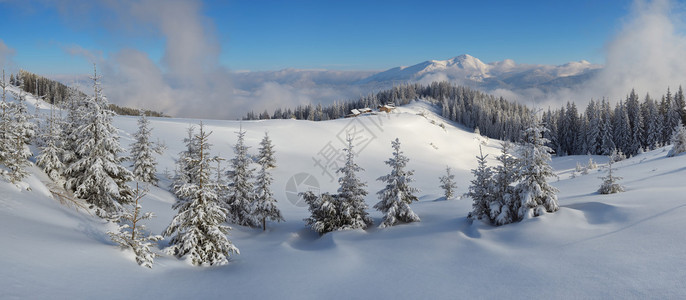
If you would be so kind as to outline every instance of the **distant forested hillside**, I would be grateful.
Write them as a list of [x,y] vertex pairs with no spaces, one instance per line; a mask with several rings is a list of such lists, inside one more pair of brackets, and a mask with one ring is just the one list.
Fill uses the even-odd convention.
[[[585,109],[580,111],[574,102],[555,110],[548,109],[539,116],[547,129],[545,137],[549,140],[548,144],[558,156],[591,154],[608,155],[615,149],[630,156],[671,143],[672,134],[680,124],[686,124],[686,102],[683,90],[680,86],[674,95],[669,88],[665,94],[656,99],[646,94],[642,101],[633,89],[625,99],[619,101],[612,107],[607,99],[591,100]],[[285,119],[290,118],[317,121],[341,118],[350,114],[352,109],[373,108],[388,104],[400,106],[417,99],[428,101],[441,109],[442,116],[472,129],[478,129],[481,134],[487,137],[513,141],[518,140],[520,131],[530,122],[531,110],[525,106],[466,87],[460,86],[447,82],[435,82],[428,85],[414,84],[406,84],[348,101],[335,102],[327,106],[309,104],[286,109],[278,108],[271,114],[267,111],[258,114],[251,112],[244,119],[248,120],[263,119]]]
[[318,121],[342,118],[350,114],[352,109],[373,108],[388,104],[399,106],[407,104],[417,99],[422,99],[441,107],[443,116],[472,129],[478,128],[482,135],[505,140],[516,140],[521,130],[527,125],[530,118],[530,111],[523,105],[516,103],[466,87],[458,86],[448,82],[435,82],[429,85],[413,84],[407,84],[398,86],[353,100],[337,102],[327,106],[309,104],[286,109],[278,108],[271,114],[266,110],[260,114],[250,113],[244,118],[245,120],[268,119],[285,119],[292,118],[306,120]]
[[[35,95],[48,103],[62,106],[67,101],[70,87],[62,83],[24,70],[22,70],[17,74],[10,75],[10,84],[21,87],[24,91]],[[148,116],[161,117],[165,117],[164,113],[148,110],[142,110],[134,108],[124,107],[118,106],[110,103],[109,108],[119,115],[140,115],[142,111]],[[82,91],[75,91],[82,97],[87,96]]]

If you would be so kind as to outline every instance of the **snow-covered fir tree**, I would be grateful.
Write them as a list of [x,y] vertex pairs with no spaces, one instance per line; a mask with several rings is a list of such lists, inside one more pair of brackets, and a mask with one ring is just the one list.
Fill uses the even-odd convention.
[[614,119],[613,130],[614,128],[613,136],[614,142],[616,147],[624,153],[631,155],[630,151],[632,147],[632,138],[630,125],[629,118],[627,111],[626,106],[621,100],[616,106],[614,115]]
[[552,167],[550,166],[552,149],[544,145],[548,142],[542,136],[546,129],[533,117],[532,125],[522,133],[522,144],[519,149],[518,164],[517,163],[518,177],[522,179],[516,186],[514,191],[517,197],[518,201],[516,220],[520,220],[529,216],[539,216],[547,212],[549,213],[557,211],[559,207],[557,199],[557,189],[553,187],[547,182],[547,178],[555,176]]
[[446,169],[446,174],[440,177],[439,178],[440,184],[441,182],[440,187],[444,192],[444,196],[445,200],[449,200],[454,198],[455,196],[455,189],[457,189],[457,185],[455,181],[455,175],[451,173],[451,168],[447,166]]
[[668,87],[667,93],[665,99],[665,107],[666,113],[664,116],[665,120],[663,126],[664,130],[664,134],[665,144],[667,144],[671,139],[672,134],[674,130],[678,126],[681,121],[681,114],[679,105],[673,97]]
[[154,217],[154,214],[150,212],[142,212],[141,200],[146,195],[146,191],[139,189],[138,184],[133,194],[133,202],[125,207],[122,213],[118,217],[118,226],[117,230],[108,232],[112,240],[124,249],[131,249],[134,253],[136,257],[136,262],[140,265],[145,267],[152,268],[154,258],[158,256],[152,249],[155,245],[155,242],[162,240],[163,236],[151,234],[145,230],[146,228],[142,221],[148,220]]
[[493,174],[492,169],[488,167],[486,159],[488,155],[484,155],[480,144],[479,149],[480,151],[479,156],[476,156],[478,165],[476,169],[472,169],[471,171],[474,177],[469,187],[467,195],[472,198],[473,202],[472,206],[472,210],[468,215],[469,220],[484,219],[490,220],[490,203],[493,198],[492,192],[493,190]]
[[639,97],[633,88],[626,101],[626,109],[628,117],[630,128],[631,142],[627,149],[627,154],[632,156],[638,154],[641,148],[645,143],[644,138],[644,122],[640,107]]
[[2,93],[0,105],[0,162],[5,164],[10,153],[15,150],[11,148],[13,139],[12,136],[13,132],[14,132],[12,128],[14,124],[11,119],[12,109],[11,104],[8,100],[7,89],[7,84],[5,81],[5,72],[3,68],[2,81],[0,81],[0,86],[2,89]]
[[357,173],[365,170],[354,162],[355,154],[353,150],[353,137],[347,136],[347,147],[342,150],[345,152],[345,165],[336,171],[342,175],[338,180],[340,185],[338,192],[338,197],[341,202],[340,213],[342,224],[342,229],[365,229],[374,222],[367,212],[367,205],[364,198],[367,194],[366,188],[367,184],[357,177]]
[[646,94],[644,102],[642,106],[644,125],[644,145],[647,149],[651,150],[656,148],[660,145],[661,137],[661,132],[662,124],[661,120],[659,113],[659,109],[657,105],[654,100],[652,100],[649,94]]
[[[3,154],[5,156],[3,161],[7,170],[5,177],[10,181],[14,183],[21,181],[27,175],[28,159],[33,155],[30,150],[29,146],[35,134],[35,128],[27,109],[24,90],[17,92],[12,92],[16,102],[10,103],[3,99],[4,104],[3,109],[7,108],[3,123],[4,130],[8,130],[3,138],[7,141],[6,149]],[[19,84],[23,87],[23,81],[19,80]]]
[[157,163],[154,156],[155,153],[159,153],[159,151],[150,139],[152,129],[150,127],[150,123],[143,112],[138,121],[139,128],[134,137],[135,141],[131,146],[131,157],[133,161],[133,175],[139,181],[156,185],[158,181],[156,174],[156,169]]
[[601,111],[602,121],[600,129],[600,137],[601,141],[600,150],[600,154],[606,155],[610,155],[616,147],[613,138],[612,115],[609,104],[604,98],[601,103]]
[[602,144],[601,131],[602,118],[601,111],[595,101],[591,100],[587,106],[585,115],[588,121],[586,133],[585,137],[585,141],[586,149],[584,149],[583,153],[590,153],[594,154],[600,152],[600,145]]
[[185,200],[191,196],[184,193],[188,190],[181,188],[188,184],[195,183],[195,180],[193,171],[194,167],[192,164],[193,161],[197,161],[198,149],[197,141],[195,138],[195,127],[191,125],[187,128],[187,135],[183,141],[187,149],[179,153],[179,158],[176,160],[175,175],[172,182],[171,190],[179,200]]
[[[3,74],[2,82],[0,82],[2,89],[2,102],[0,102],[0,162],[7,169],[2,171],[3,176],[8,180],[14,182],[21,180],[22,174],[23,176],[24,160],[21,156],[16,154],[20,151],[17,147],[19,138],[17,136],[16,123],[14,122],[15,106],[13,102],[8,102],[7,87],[5,80],[4,69]],[[14,176],[11,174],[18,171],[20,172],[14,174],[20,176]]]
[[512,154],[513,144],[505,141],[501,143],[501,154],[496,158],[500,164],[495,169],[493,177],[493,184],[492,197],[489,206],[491,222],[497,226],[515,222],[519,203],[516,197],[515,188],[513,184],[519,180],[519,175],[517,171],[517,159]]
[[86,105],[84,105],[84,100],[75,88],[70,88],[69,87],[66,102],[67,115],[64,122],[61,125],[62,147],[63,151],[62,156],[62,162],[67,166],[80,159],[80,156],[77,151],[79,140],[80,141],[78,128],[81,126],[85,119],[85,113]]
[[[19,137],[24,146],[21,154],[26,160],[33,155],[28,147],[32,142],[36,133],[36,127],[33,121],[33,116],[30,115],[26,102],[26,95],[21,89],[19,93],[15,93],[15,101],[14,120],[16,133]],[[19,82],[23,85],[22,81]]]
[[339,230],[341,229],[342,225],[340,213],[340,205],[341,201],[338,195],[333,195],[326,193],[319,195],[315,195],[312,191],[299,194],[308,205],[311,216],[305,219],[306,225],[316,232],[322,235],[328,232]]
[[131,202],[132,192],[126,183],[133,180],[131,172],[122,165],[123,158],[119,155],[124,151],[120,145],[118,132],[112,123],[113,112],[108,108],[108,103],[102,92],[97,72],[94,72],[93,81],[94,94],[86,100],[87,111],[85,113],[83,123],[77,128],[78,136],[76,153],[80,158],[67,167],[66,172],[68,178],[66,186],[73,191],[75,196],[86,200],[92,207],[97,208],[96,212],[99,216],[106,217],[112,216],[121,210],[121,205]]
[[163,236],[172,236],[167,252],[180,258],[186,255],[193,265],[220,265],[228,262],[228,257],[233,253],[239,254],[239,250],[227,237],[230,227],[222,224],[226,221],[227,210],[222,206],[216,193],[214,184],[211,178],[211,159],[209,154],[210,146],[208,139],[210,133],[206,133],[201,123],[199,133],[193,137],[197,146],[197,155],[193,155],[188,164],[191,168],[191,177],[195,179],[179,188],[184,190],[183,194],[189,196],[185,199],[181,199],[172,206],[177,212],[170,225],[163,232]]
[[354,162],[355,154],[353,150],[353,138],[347,137],[348,146],[343,149],[346,154],[346,160],[344,166],[340,168],[337,172],[343,174],[339,179],[340,186],[337,194],[333,194],[325,193],[317,196],[313,192],[301,193],[301,197],[308,203],[311,216],[305,219],[306,223],[315,231],[321,234],[337,230],[365,229],[374,222],[366,211],[367,207],[363,197],[367,195],[366,184],[359,179],[356,173],[364,170]]
[[229,193],[226,199],[226,205],[228,208],[228,222],[243,226],[258,227],[259,225],[253,214],[253,203],[255,199],[254,188],[252,181],[253,177],[251,165],[253,162],[248,153],[248,146],[245,145],[245,136],[246,132],[241,128],[238,133],[238,138],[234,150],[235,155],[231,162],[231,169],[227,173],[229,184]]
[[597,169],[598,166],[597,165],[593,160],[592,157],[589,157],[589,159],[586,165],[586,170],[590,170]]
[[50,114],[46,127],[43,131],[41,140],[43,140],[44,144],[40,149],[40,153],[36,158],[36,164],[55,182],[61,182],[63,179],[62,175],[64,171],[65,166],[62,160],[62,154],[64,151],[61,146],[61,141],[59,140],[62,135],[60,131],[61,129],[59,115],[55,115],[53,106],[51,106]]
[[269,220],[279,222],[284,220],[279,209],[276,205],[277,200],[274,198],[271,186],[273,179],[269,169],[276,168],[276,161],[274,156],[275,152],[269,135],[265,131],[265,135],[261,142],[257,158],[257,162],[260,167],[257,174],[255,185],[255,198],[253,210],[253,215],[261,224],[263,231],[266,230],[266,221]]
[[686,129],[683,124],[679,121],[677,127],[675,128],[671,139],[672,147],[668,153],[666,157],[672,157],[684,152],[686,152]]
[[611,156],[608,165],[608,175],[600,178],[604,181],[598,191],[601,194],[609,194],[623,192],[625,188],[616,182],[621,180],[621,177],[613,176],[612,171],[612,167],[614,160]]
[[613,149],[613,150],[610,155],[609,155],[614,162],[625,160],[627,158],[626,156],[621,150],[617,149]]
[[226,168],[222,165],[226,159],[219,154],[213,158],[214,163],[216,163],[216,166],[214,170],[215,177],[214,182],[215,188],[215,192],[218,196],[220,203],[224,204],[224,199],[225,195],[228,195],[229,189],[228,184],[226,180]]
[[417,222],[421,219],[410,209],[410,204],[419,200],[415,195],[420,190],[409,185],[414,181],[411,176],[414,174],[414,170],[405,170],[409,160],[400,149],[400,142],[397,137],[392,143],[393,153],[392,157],[384,162],[391,167],[391,173],[380,177],[376,180],[386,183],[385,188],[376,193],[379,197],[380,201],[373,207],[384,214],[383,220],[379,227],[382,228],[395,225],[399,222]]

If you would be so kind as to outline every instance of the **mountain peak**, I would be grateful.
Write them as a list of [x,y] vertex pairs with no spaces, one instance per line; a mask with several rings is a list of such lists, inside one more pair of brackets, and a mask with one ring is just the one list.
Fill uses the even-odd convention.
[[478,59],[468,54],[462,54],[452,58],[455,60],[471,60],[475,59],[478,60]]

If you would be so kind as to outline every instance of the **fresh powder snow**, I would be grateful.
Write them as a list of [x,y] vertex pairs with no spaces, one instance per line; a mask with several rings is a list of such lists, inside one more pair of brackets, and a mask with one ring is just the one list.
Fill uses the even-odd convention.
[[[49,192],[49,176],[33,165],[20,186],[0,181],[0,275],[1,299],[59,299],[186,298],[199,299],[254,298],[346,299],[355,298],[406,298],[439,299],[498,298],[541,299],[574,298],[650,298],[671,299],[686,298],[686,235],[682,228],[686,226],[683,179],[686,174],[686,156],[666,157],[671,145],[613,164],[613,174],[623,177],[624,193],[605,195],[597,193],[608,159],[600,156],[591,157],[600,166],[584,175],[571,176],[577,163],[586,164],[588,156],[553,157],[552,166],[558,178],[547,179],[558,191],[559,211],[499,227],[467,219],[473,200],[465,196],[446,201],[437,179],[450,166],[456,184],[455,195],[466,194],[481,143],[492,167],[500,151],[499,141],[482,138],[438,116],[432,106],[420,101],[387,113],[321,122],[288,120],[244,121],[203,120],[214,154],[231,160],[238,130],[245,130],[245,144],[254,156],[266,131],[275,147],[276,168],[271,169],[274,181],[271,188],[285,222],[267,224],[266,230],[233,225],[228,237],[241,253],[230,257],[228,264],[201,268],[161,252],[150,269],[138,266],[133,253],[112,242],[106,232],[116,230],[116,224],[107,222],[87,212],[85,202],[66,200]],[[383,216],[379,211],[368,209],[375,225],[365,230],[334,231],[321,236],[305,226],[303,219],[310,216],[306,206],[292,195],[296,192],[336,192],[346,133],[357,132],[360,138],[354,141],[355,161],[365,171],[358,174],[368,191],[364,199],[369,207],[378,201],[376,194],[385,184],[374,179],[387,174],[391,140],[401,139],[403,153],[410,159],[407,168],[415,171],[413,185],[421,191],[411,207],[422,221],[378,229]],[[169,189],[177,155],[184,150],[183,138],[189,125],[198,125],[200,120],[149,117],[152,137],[166,143],[167,151],[156,157],[159,187],[152,186],[140,205],[157,216],[144,223],[153,235],[162,233],[176,213],[171,206],[177,201]],[[119,130],[122,146],[134,143],[138,117],[115,116],[114,124]],[[159,249],[169,246],[169,237],[159,242]],[[34,110],[35,100],[28,97],[29,112]],[[45,103],[40,110],[47,115]]]

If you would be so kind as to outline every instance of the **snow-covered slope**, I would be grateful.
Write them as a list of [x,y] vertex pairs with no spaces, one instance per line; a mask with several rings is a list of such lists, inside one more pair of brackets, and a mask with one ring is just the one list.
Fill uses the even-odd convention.
[[[137,266],[130,253],[121,252],[105,234],[112,225],[53,200],[45,186],[46,177],[33,167],[27,182],[30,192],[4,182],[0,183],[0,283],[3,299],[164,298],[222,299],[229,298],[303,298],[307,299],[394,298],[686,298],[685,248],[686,238],[682,229],[686,224],[683,178],[686,173],[686,155],[668,159],[664,148],[615,164],[617,176],[621,176],[628,192],[612,195],[597,195],[601,172],[570,178],[570,173],[577,161],[585,163],[589,157],[564,157],[553,161],[561,179],[552,184],[560,189],[560,212],[497,228],[479,222],[467,223],[466,216],[471,207],[471,199],[441,201],[438,179],[447,164],[455,170],[459,194],[466,192],[480,141],[475,135],[444,121],[426,103],[416,102],[393,113],[322,122],[279,120],[246,122],[228,121],[202,121],[212,132],[213,153],[228,157],[239,127],[247,130],[247,143],[255,154],[258,142],[267,130],[275,144],[277,163],[273,188],[286,223],[268,224],[267,232],[235,226],[229,237],[242,251],[226,266],[199,268],[169,256],[159,257],[151,270]],[[411,206],[423,221],[380,230],[333,232],[320,237],[303,226],[308,210],[290,196],[295,192],[318,188],[322,192],[335,192],[338,183],[314,162],[343,147],[340,136],[354,131],[367,139],[358,140],[358,164],[367,170],[359,175],[369,183],[367,202],[370,206],[377,202],[375,192],[382,188],[375,179],[389,171],[383,162],[391,155],[390,141],[399,136],[420,190],[420,201]],[[172,220],[174,198],[166,189],[165,170],[173,171],[173,159],[181,149],[186,127],[197,120],[151,118],[154,137],[164,141],[169,149],[159,159],[160,188],[152,188],[142,203],[143,209],[158,214],[147,227],[157,234]],[[117,117],[114,124],[121,129],[122,144],[128,145],[136,128],[136,117]],[[497,141],[485,140],[485,152],[495,157]],[[369,210],[377,225],[382,214]]]

